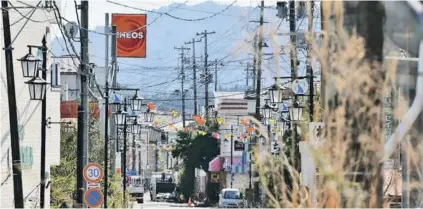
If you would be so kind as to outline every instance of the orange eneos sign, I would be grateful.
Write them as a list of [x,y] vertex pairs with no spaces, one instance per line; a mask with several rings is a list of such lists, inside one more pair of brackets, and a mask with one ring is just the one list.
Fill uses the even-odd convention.
[[117,35],[117,57],[136,58],[146,58],[146,24],[147,18],[146,14],[112,14],[112,25],[116,25]]

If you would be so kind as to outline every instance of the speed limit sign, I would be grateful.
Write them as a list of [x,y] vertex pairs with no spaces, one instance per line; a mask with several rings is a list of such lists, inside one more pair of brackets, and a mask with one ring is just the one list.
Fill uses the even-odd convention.
[[101,181],[103,177],[103,171],[99,164],[95,163],[88,163],[85,167],[83,173],[84,178],[87,182],[96,183]]

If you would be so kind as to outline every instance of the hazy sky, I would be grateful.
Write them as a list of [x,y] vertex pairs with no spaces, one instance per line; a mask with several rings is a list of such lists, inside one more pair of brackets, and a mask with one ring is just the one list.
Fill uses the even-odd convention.
[[[111,3],[106,0],[90,0],[89,27],[92,29],[100,25],[104,25],[104,14],[108,12],[109,13],[144,13],[139,10],[124,7]],[[115,2],[116,2],[134,7],[139,8],[150,10],[155,9],[169,5],[173,3],[185,3],[189,5],[193,5],[201,3],[207,0],[135,0],[131,1],[125,0],[109,0]],[[63,16],[72,21],[76,21],[75,9],[73,0],[62,0],[61,5]],[[260,1],[258,0],[237,0],[235,5],[244,6],[248,6],[250,5],[255,6],[259,5]],[[222,4],[230,4],[234,2],[234,0],[212,0],[215,2]],[[272,6],[276,5],[276,0],[265,0],[265,5],[269,6],[272,5]],[[204,16],[209,16],[210,14],[204,12]]]

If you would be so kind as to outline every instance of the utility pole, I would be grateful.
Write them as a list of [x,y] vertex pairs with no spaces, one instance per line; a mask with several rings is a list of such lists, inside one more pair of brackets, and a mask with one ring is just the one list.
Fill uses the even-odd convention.
[[[116,37],[117,30],[116,26],[112,26],[112,31],[111,29],[112,34],[111,41],[111,55],[112,77],[112,85],[111,83],[112,88],[117,88],[117,71],[118,69],[116,59],[117,61],[116,45],[117,35]],[[112,146],[113,150],[112,149],[111,156],[112,160],[111,167],[112,172],[115,173],[116,169],[116,153],[118,152],[119,148],[117,129],[115,122],[115,120],[111,120],[110,123],[111,131],[111,135],[114,140],[111,141],[116,144],[114,145],[116,146]],[[117,108],[114,104],[112,107],[112,112],[117,112]]]
[[[307,45],[307,57],[306,62],[307,76],[309,79],[309,110],[310,122],[314,122],[314,77],[312,65],[311,60],[311,46],[312,46],[308,40]],[[309,1],[308,4],[309,4],[308,15],[308,32],[313,35],[313,19],[314,5],[314,1]]]
[[255,118],[260,121],[260,108],[261,108],[260,104],[261,86],[262,66],[262,58],[263,38],[263,33],[264,13],[264,0],[261,0],[260,13],[260,21],[259,30],[258,49],[258,53],[257,58],[258,56],[257,65],[257,75],[256,80],[257,84],[256,89],[256,105]]
[[200,40],[195,40],[195,38],[192,38],[192,41],[188,42],[185,42],[185,44],[192,44],[192,49],[193,55],[192,59],[193,67],[192,65],[193,71],[193,85],[194,109],[194,115],[196,115],[198,114],[197,109],[198,105],[197,100],[197,92],[196,75],[196,60],[195,47],[195,43],[197,42],[201,42],[201,38]]
[[[80,91],[81,97],[78,108],[78,127],[77,150],[77,167],[76,171],[77,181],[77,190],[78,195],[77,202],[80,206],[80,207],[84,207],[83,198],[84,192],[87,187],[86,183],[83,177],[83,170],[88,160],[88,130],[89,126],[88,103],[89,75],[90,71],[88,68],[89,59],[88,54],[88,30],[80,30],[81,54],[81,60],[80,67],[81,75]],[[89,28],[88,21],[89,1],[81,1],[80,9],[81,23],[81,28]]]
[[14,196],[14,204],[15,208],[24,208],[23,188],[22,181],[21,161],[20,156],[20,147],[19,142],[20,142],[18,130],[18,124],[17,111],[16,98],[14,74],[13,63],[13,49],[11,43],[11,35],[9,15],[8,8],[8,1],[1,1],[2,15],[3,22],[4,44],[7,80],[8,100],[9,117],[10,133],[12,156],[12,164]]
[[247,92],[249,89],[249,85],[250,71],[250,64],[251,63],[247,62],[246,75],[246,88]]
[[[253,75],[252,81],[253,85],[253,91],[256,91],[257,87],[256,85],[257,81],[256,83],[257,75],[257,34],[255,34],[253,41],[253,47],[254,51],[253,56],[253,67],[252,65],[253,71],[252,73]],[[259,118],[258,119],[259,121]]]
[[217,84],[218,80],[217,77],[218,73],[217,72],[218,68],[217,65],[218,67],[218,62],[216,58],[215,60],[215,76],[214,77],[215,87],[214,91],[217,92],[217,88],[218,82]]
[[105,38],[105,63],[104,67],[105,75],[105,117],[104,115],[105,120],[105,124],[104,129],[105,127],[105,132],[104,153],[105,151],[104,158],[104,186],[103,184],[104,190],[103,194],[104,196],[104,200],[103,207],[107,209],[108,193],[108,182],[109,158],[109,132],[108,128],[109,124],[108,118],[109,110],[109,84],[108,80],[109,70],[108,65],[109,67],[109,55],[108,51],[109,47],[109,37],[108,33],[110,32],[109,23],[109,13],[105,13],[105,26],[104,30]]
[[205,80],[204,78],[205,90],[205,107],[206,123],[208,120],[208,104],[209,100],[208,89],[209,80],[208,63],[207,43],[207,39],[208,35],[212,34],[216,34],[215,33],[214,31],[208,33],[206,29],[205,31],[201,33],[197,33],[197,36],[203,36],[205,41],[205,47],[204,52],[205,56],[204,60]]
[[184,82],[185,78],[184,67],[184,56],[185,50],[190,50],[190,48],[188,48],[181,46],[180,48],[174,47],[177,50],[181,50],[181,73],[180,71],[181,77],[181,86],[182,104],[182,115],[183,127],[184,129],[186,124],[185,113],[185,97]]
[[[293,82],[297,77],[297,63],[296,44],[297,40],[296,31],[296,17],[295,4],[295,0],[290,0],[289,3],[289,16],[290,38],[291,44],[292,46],[290,52],[291,77],[291,81]],[[292,123],[293,132],[292,130],[292,143],[291,148],[293,151],[291,155],[292,163],[292,164],[299,172],[299,161],[297,164],[295,157],[297,153],[300,150],[295,150],[296,137],[297,131],[295,121],[293,125]],[[293,104],[297,102],[297,97],[295,94]]]

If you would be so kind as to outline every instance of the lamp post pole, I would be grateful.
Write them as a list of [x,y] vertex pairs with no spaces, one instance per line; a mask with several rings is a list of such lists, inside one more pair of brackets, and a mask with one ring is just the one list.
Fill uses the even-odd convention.
[[109,84],[107,80],[106,79],[105,94],[105,133],[104,152],[104,171],[105,169],[104,176],[104,202],[103,207],[106,208],[107,208],[108,193],[108,161],[109,145],[109,141],[108,124],[109,104]]
[[[46,181],[45,177],[46,169],[46,130],[47,126],[46,121],[47,123],[46,116],[46,109],[47,103],[46,98],[47,94],[45,93],[43,100],[42,98],[41,125],[41,155],[40,184],[40,208],[44,208],[45,204],[45,187]],[[42,48],[41,46],[42,52],[43,61],[42,64],[42,79],[47,80],[47,51],[48,49],[46,45],[46,37],[44,34],[42,41]]]
[[[126,162],[127,155],[126,157],[127,145],[127,121],[125,116],[124,123],[123,131],[124,141],[123,156],[123,195],[124,205],[126,208],[126,187],[127,181],[126,170],[126,166],[127,160]],[[127,101],[125,97],[124,102],[124,111],[127,112]]]
[[231,189],[233,186],[233,168],[234,170],[233,165],[233,125],[231,125],[231,140],[230,144],[231,142],[230,148],[231,148],[230,152],[231,160],[231,171],[230,169],[231,173]]

